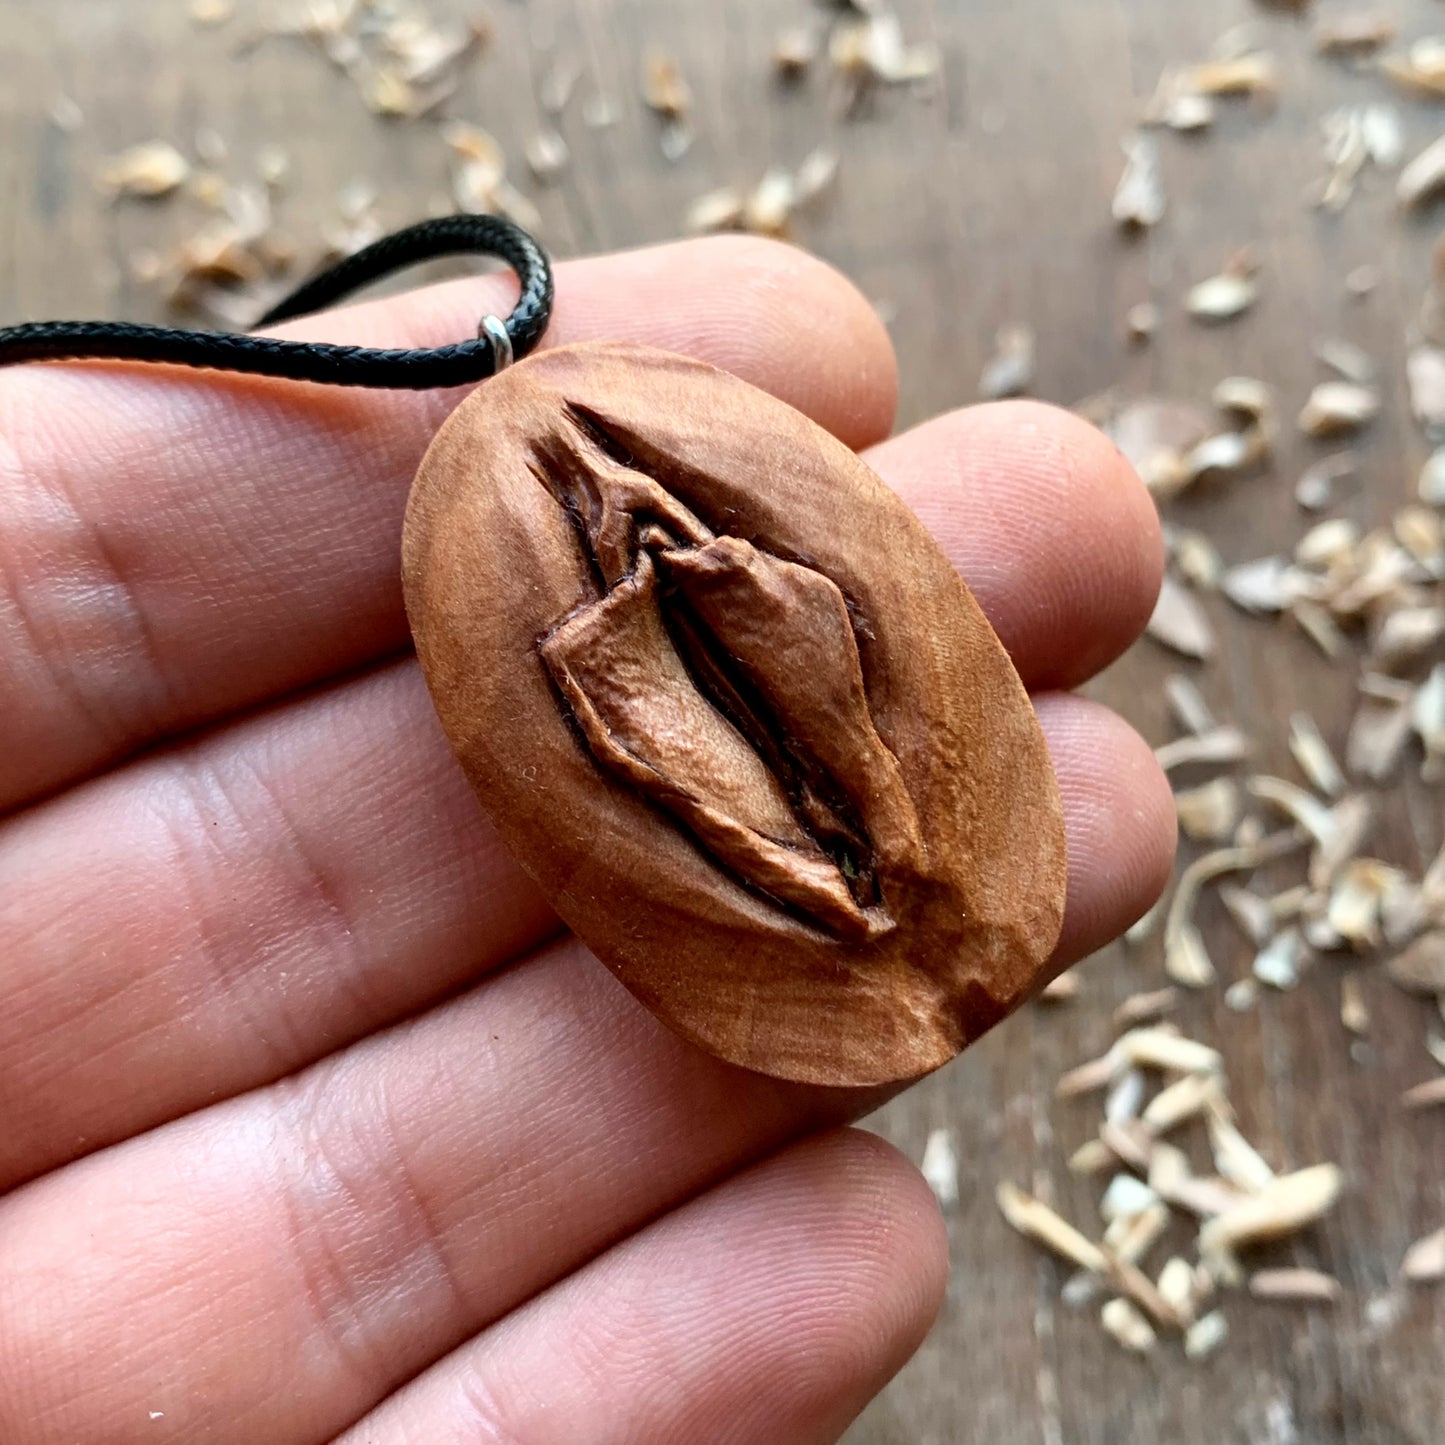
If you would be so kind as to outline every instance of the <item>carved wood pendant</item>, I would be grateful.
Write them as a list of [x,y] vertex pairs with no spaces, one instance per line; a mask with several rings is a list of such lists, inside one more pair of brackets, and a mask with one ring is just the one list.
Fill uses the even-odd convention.
[[1065,892],[1064,830],[1057,787],[1035,714],[1007,656],[964,584],[913,513],[845,446],[785,404],[718,370],[665,352],[618,344],[588,344],[538,353],[484,384],[444,424],[422,464],[409,502],[403,550],[406,602],[419,656],[444,731],[499,834],[569,924],[640,1000],[680,1034],[729,1061],[779,1077],[831,1086],[909,1079],[943,1064],[1036,988],[1060,930]]

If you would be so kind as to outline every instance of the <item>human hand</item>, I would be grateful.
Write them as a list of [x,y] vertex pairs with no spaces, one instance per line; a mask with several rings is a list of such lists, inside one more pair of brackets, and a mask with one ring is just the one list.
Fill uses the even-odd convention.
[[[880,1097],[796,1087],[727,1067],[661,1028],[558,923],[493,835],[446,748],[408,647],[397,572],[401,510],[418,458],[457,394],[363,394],[148,368],[86,365],[0,371],[0,1191],[0,1425],[5,1445],[89,1442],[529,1441],[529,1445],[795,1445],[834,1440],[926,1332],[942,1293],[948,1251],[936,1210],[914,1168],[873,1136],[841,1127]],[[560,266],[551,344],[598,337],[642,341],[708,359],[779,395],[856,447],[922,516],[968,581],[1035,696],[1066,804],[1071,877],[1059,968],[1104,943],[1149,904],[1166,876],[1175,831],[1171,798],[1145,743],[1108,711],[1060,691],[1087,679],[1133,640],[1150,611],[1162,561],[1153,504],[1115,450],[1077,418],[1027,402],[954,412],[887,442],[897,389],[891,346],[870,308],[844,280],[804,254],[762,241],[718,238]],[[441,345],[507,305],[507,280],[482,277],[306,320],[288,333],[372,345]]]

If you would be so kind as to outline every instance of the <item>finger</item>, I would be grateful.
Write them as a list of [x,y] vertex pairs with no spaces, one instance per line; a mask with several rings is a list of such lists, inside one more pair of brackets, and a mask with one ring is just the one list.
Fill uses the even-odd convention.
[[1004,402],[949,413],[870,450],[866,458],[915,509],[956,564],[1031,688],[1076,686],[1108,664],[1139,636],[1154,606],[1163,571],[1162,539],[1155,506],[1130,464],[1098,430],[1070,413],[1034,402]]
[[1120,935],[1156,901],[1169,881],[1177,840],[1177,818],[1170,786],[1147,742],[1119,716],[1100,704],[1070,694],[1039,695],[1033,699],[1055,764],[1066,818],[1068,883],[1064,923],[1053,961],[1055,973],[1092,953]]
[[[0,809],[34,798],[160,737],[355,666],[402,646],[405,636],[398,571],[400,525],[406,491],[426,444],[461,393],[356,392],[138,366],[42,366],[0,371],[0,695],[6,699],[7,746],[0,756]],[[773,243],[733,238],[690,242],[562,265],[548,345],[597,337],[650,342],[717,363],[789,401],[854,445],[878,440],[891,426],[896,387],[891,347],[871,307],[838,273],[799,251]],[[298,322],[287,333],[341,342],[424,346],[472,334],[481,313],[507,310],[515,284],[505,277],[482,277]]]
[[560,924],[484,820],[439,731],[416,664],[409,659],[91,782],[17,818],[0,831],[0,1162],[0,1191],[48,1168],[204,1105],[275,1079],[412,1012],[540,942]]
[[[0,1208],[0,1374],[33,1415],[84,1439],[88,1421],[129,1419],[157,1397],[195,1402],[181,1423],[197,1439],[210,1429],[279,1442],[332,1431],[468,1338],[647,1221],[799,1134],[872,1107],[877,1095],[803,1089],[725,1066],[680,1041],[649,1015],[571,938],[427,1015],[360,1042],[281,1085],[242,1096],[115,1147],[29,1185]],[[1070,858],[1082,861],[1070,891],[1065,956],[1090,949],[1147,907],[1173,841],[1158,828],[1159,802],[1135,737],[1101,708],[1065,695],[1043,708],[1067,811]],[[1108,848],[1123,862],[1088,865]]]
[[479,1439],[526,1440],[532,1445],[655,1445],[688,1439],[718,1445],[820,1445],[834,1441],[920,1342],[939,1308],[947,1272],[947,1240],[933,1199],[914,1167],[873,1135],[844,1130],[797,1146],[699,1199],[616,1248],[429,1370],[349,1431],[340,1445],[467,1445]]

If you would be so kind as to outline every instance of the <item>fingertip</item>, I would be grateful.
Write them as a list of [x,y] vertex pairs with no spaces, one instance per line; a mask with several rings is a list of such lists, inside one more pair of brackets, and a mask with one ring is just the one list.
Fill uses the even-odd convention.
[[1019,400],[978,405],[934,419],[874,450],[869,459],[919,514],[963,575],[1030,687],[1073,687],[1122,654],[1141,632],[1153,608],[1163,569],[1162,538],[1156,508],[1132,467],[1101,432],[1070,412],[1040,402]]

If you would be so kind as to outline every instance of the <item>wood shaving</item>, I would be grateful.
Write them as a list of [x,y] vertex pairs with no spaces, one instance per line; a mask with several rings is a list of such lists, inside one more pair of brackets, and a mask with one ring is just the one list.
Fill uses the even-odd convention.
[[1165,214],[1166,204],[1161,175],[1157,142],[1147,132],[1136,132],[1124,140],[1125,165],[1112,199],[1112,213],[1116,222],[1127,228],[1148,229],[1158,224]]
[[1380,69],[1391,80],[1406,89],[1434,96],[1445,96],[1445,37],[1423,37],[1413,43],[1405,54],[1384,56],[1380,62]]
[[1445,1279],[1445,1226],[1414,1242],[1407,1250],[1402,1263],[1401,1272],[1404,1278],[1413,1283],[1429,1283]]
[[684,228],[688,234],[695,235],[737,228],[742,224],[746,200],[742,192],[735,187],[727,186],[706,193],[692,202],[685,215]]
[[1304,955],[1304,942],[1299,930],[1295,928],[1288,928],[1281,931],[1268,941],[1255,956],[1252,967],[1253,976],[1261,983],[1276,990],[1290,990],[1298,984],[1301,961]]
[[1314,789],[1330,798],[1338,798],[1345,790],[1346,780],[1338,763],[1314,720],[1309,714],[1297,711],[1291,715],[1289,727],[1289,745],[1292,756]]
[[920,1167],[941,1208],[947,1210],[956,1207],[959,1201],[959,1164],[953,1131],[947,1128],[933,1129],[928,1135]]
[[1115,1024],[1121,1027],[1132,1027],[1158,1018],[1177,1008],[1181,997],[1179,991],[1170,985],[1159,989],[1133,994],[1124,999],[1115,1010],[1113,1016]]
[[187,11],[193,23],[200,27],[215,28],[225,24],[234,16],[234,0],[189,0]]
[[534,176],[541,182],[550,183],[556,180],[566,168],[570,158],[569,149],[562,135],[557,130],[547,129],[536,133],[527,142],[525,152],[527,162]]
[[999,1209],[1010,1226],[1081,1268],[1102,1275],[1107,1269],[1107,1259],[1102,1249],[1087,1238],[1049,1207],[1006,1180],[997,1186],[996,1199]]
[[1073,971],[1069,970],[1055,977],[1041,990],[1038,996],[1040,1001],[1048,1003],[1059,1003],[1072,1001],[1077,998],[1080,992],[1080,985],[1078,977]]
[[1201,1255],[1231,1255],[1239,1248],[1300,1231],[1330,1211],[1340,1195],[1344,1177],[1336,1165],[1322,1164],[1273,1178],[1261,1191],[1241,1200],[1222,1213],[1206,1221],[1199,1232]]
[[1346,381],[1326,381],[1315,386],[1297,419],[1301,430],[1310,436],[1323,437],[1352,433],[1369,424],[1379,414],[1380,404],[1378,392],[1372,387]]
[[1257,946],[1263,946],[1274,933],[1278,920],[1269,900],[1235,884],[1226,883],[1220,886],[1218,894],[1227,911],[1248,939]]
[[1445,1103],[1445,1075],[1412,1087],[1402,1094],[1401,1100],[1405,1107],[1411,1109],[1421,1109],[1437,1107]]
[[1434,451],[1422,467],[1418,480],[1417,489],[1420,499],[1428,505],[1445,508],[1445,449]]
[[1035,354],[1035,337],[1032,329],[1024,325],[1013,324],[1002,327],[996,334],[994,354],[985,365],[980,378],[978,393],[981,398],[988,400],[1019,396],[1029,390],[1034,378]]
[[1421,935],[1410,946],[1386,962],[1386,972],[1391,981],[1405,991],[1424,996],[1445,996],[1445,928]]
[[1226,766],[1249,758],[1251,747],[1249,740],[1239,729],[1226,725],[1214,728],[1207,733],[1177,739],[1156,749],[1156,760],[1166,772],[1185,766],[1196,765]]
[[185,183],[191,172],[190,164],[177,148],[167,141],[157,140],[134,146],[110,158],[101,168],[97,179],[101,189],[110,195],[157,199],[170,195]]
[[1252,276],[1226,271],[1196,284],[1187,294],[1185,302],[1186,309],[1191,316],[1203,322],[1220,323],[1233,319],[1241,315],[1255,304],[1258,294],[1257,284]]
[[1202,1114],[1219,1093],[1218,1078],[1212,1073],[1188,1073],[1169,1084],[1148,1102],[1141,1115],[1143,1122],[1158,1135],[1166,1134],[1183,1123]]
[[1424,149],[1401,170],[1396,186],[1397,200],[1402,207],[1408,209],[1417,207],[1434,198],[1445,184],[1445,136],[1442,136]]
[[1277,1177],[1265,1160],[1242,1135],[1225,1113],[1217,1095],[1208,1102],[1207,1125],[1216,1170],[1220,1176],[1246,1193],[1259,1194],[1268,1189]]
[[1232,779],[1220,777],[1202,785],[1175,794],[1175,804],[1180,827],[1187,836],[1198,841],[1221,842],[1231,835],[1241,816],[1241,800],[1238,784]]
[[1311,511],[1323,510],[1330,504],[1337,482],[1358,476],[1358,457],[1351,451],[1342,451],[1317,459],[1302,473],[1295,487],[1295,499],[1302,508]]
[[1148,634],[1175,652],[1196,659],[1206,659],[1213,655],[1216,646],[1213,628],[1202,606],[1194,596],[1166,572],[1153,612],[1147,624]]
[[1341,979],[1341,996],[1340,1011],[1341,1023],[1346,1030],[1358,1037],[1367,1036],[1370,1026],[1370,1013],[1359,978],[1353,974],[1345,974]]
[[1354,56],[1370,53],[1393,41],[1397,28],[1387,16],[1367,11],[1344,13],[1319,25],[1314,32],[1315,48],[1322,54],[1332,56]]
[[1189,1360],[1198,1362],[1208,1358],[1225,1342],[1228,1334],[1227,1319],[1221,1312],[1216,1310],[1204,1315],[1194,1322],[1184,1334],[1184,1353]]
[[792,81],[800,78],[809,68],[817,57],[819,46],[819,37],[812,27],[804,25],[793,25],[778,32],[773,41],[771,52],[771,62],[774,69],[781,78]]
[[1406,371],[1412,414],[1433,442],[1445,435],[1445,348],[1421,344],[1410,349],[1406,357]]
[[1335,1303],[1343,1293],[1338,1279],[1322,1271],[1306,1268],[1281,1268],[1255,1271],[1249,1277],[1249,1292],[1255,1298],[1273,1301]]
[[1138,1308],[1129,1301],[1120,1296],[1106,1302],[1101,1311],[1100,1320],[1105,1330],[1125,1349],[1138,1353],[1144,1353],[1153,1348],[1156,1342],[1155,1332]]
[[1278,91],[1278,70],[1273,56],[1267,52],[1256,52],[1233,57],[1210,60],[1192,67],[1182,77],[1183,86],[1194,93],[1209,96],[1246,96],[1272,99]]
[[1117,1047],[1131,1064],[1148,1069],[1163,1069],[1181,1074],[1218,1074],[1225,1065],[1218,1050],[1164,1029],[1130,1029],[1118,1042]]

